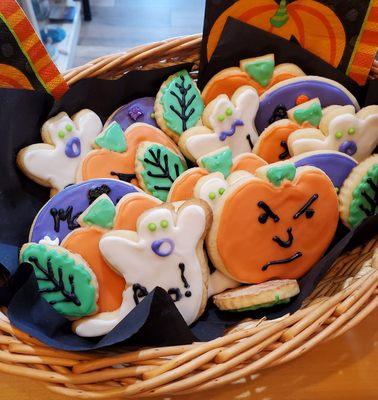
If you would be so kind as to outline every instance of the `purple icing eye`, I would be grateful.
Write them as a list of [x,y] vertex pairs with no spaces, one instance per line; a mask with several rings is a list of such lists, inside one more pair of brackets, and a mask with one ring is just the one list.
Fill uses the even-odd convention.
[[130,108],[128,112],[129,117],[134,121],[136,121],[141,117],[144,115],[144,114],[141,108],[137,106],[134,106]]
[[79,138],[77,137],[71,137],[73,138],[69,139],[65,147],[65,153],[67,157],[71,158],[75,158],[81,155],[81,142]]
[[354,155],[357,151],[357,146],[355,142],[353,141],[344,141],[339,147],[339,151],[346,154],[350,156]]
[[151,248],[154,253],[161,257],[166,257],[173,253],[175,247],[174,243],[171,239],[167,238],[164,239],[156,240],[151,244]]

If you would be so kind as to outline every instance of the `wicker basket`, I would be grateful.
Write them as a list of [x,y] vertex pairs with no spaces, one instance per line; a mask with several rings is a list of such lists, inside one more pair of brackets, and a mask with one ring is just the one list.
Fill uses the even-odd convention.
[[[54,392],[78,398],[92,399],[145,397],[198,392],[236,381],[242,377],[292,360],[321,342],[337,337],[361,321],[378,305],[378,266],[371,262],[374,252],[378,247],[378,237],[365,245],[343,255],[336,261],[300,310],[277,320],[245,320],[221,337],[206,343],[194,343],[190,345],[126,350],[121,348],[117,353],[95,352],[90,354],[64,352],[50,348],[11,326],[5,314],[0,317],[0,371],[42,381]],[[134,69],[148,69],[174,64],[180,61],[198,61],[198,51],[201,39],[200,34],[137,47],[125,53],[102,57],[90,63],[67,72],[64,77],[70,85],[84,78],[93,77],[116,79],[126,71]],[[378,74],[378,65],[375,64],[373,73]],[[374,257],[377,265],[378,257]]]

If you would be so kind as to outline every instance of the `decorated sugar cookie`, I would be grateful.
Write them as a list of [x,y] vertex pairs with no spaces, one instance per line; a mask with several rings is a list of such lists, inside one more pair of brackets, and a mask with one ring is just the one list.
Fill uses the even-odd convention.
[[124,293],[122,305],[119,310],[111,313],[101,313],[95,316],[83,319],[74,324],[75,332],[82,336],[97,336],[107,333],[113,328],[150,292],[157,286],[164,288],[174,301],[176,306],[188,324],[192,323],[200,316],[204,309],[207,301],[207,292],[208,270],[203,250],[203,241],[211,221],[211,214],[206,205],[199,200],[185,202],[175,211],[171,205],[159,206],[146,211],[139,217],[136,231],[124,230],[108,232],[100,241],[100,250],[109,265],[124,277],[129,286]]
[[338,199],[332,182],[321,170],[311,167],[296,167],[290,163],[286,162],[268,165],[257,170],[254,176],[237,181],[226,190],[214,211],[214,220],[207,238],[207,247],[208,253],[215,267],[235,280],[246,283],[260,283],[274,278],[293,279],[301,277],[320,259],[332,240],[338,223]]
[[201,118],[204,106],[201,94],[196,85],[186,70],[183,70],[172,75],[163,83],[157,95],[155,103],[155,118],[160,128],[166,133],[177,143],[183,132],[201,123]]
[[29,241],[37,243],[43,240],[46,244],[46,240],[50,241],[55,241],[55,244],[59,244],[70,232],[79,227],[78,218],[88,207],[92,203],[100,196],[105,193],[115,204],[124,196],[128,194],[137,192],[137,190],[133,185],[114,179],[96,179],[69,186],[65,189],[57,194],[48,201],[39,212],[35,218],[29,233]]
[[272,163],[285,160],[290,158],[290,155],[287,142],[290,135],[294,132],[302,127],[318,127],[320,123],[323,113],[319,99],[316,98],[299,104],[286,112],[287,118],[282,119],[278,119],[269,125],[260,135],[253,149],[254,153],[261,157],[269,163]]
[[[208,169],[201,167],[192,168],[186,171],[176,179],[172,186],[168,195],[168,201],[174,202],[178,201],[187,200],[194,198],[199,198],[206,201],[213,208],[215,202],[211,201],[210,196],[214,200],[218,199],[218,196],[223,194],[225,189],[229,186],[230,180],[232,181],[236,180],[237,176],[236,172],[246,171],[253,174],[257,169],[267,164],[263,159],[252,153],[246,153],[238,156],[234,159],[230,166],[225,169],[221,167],[212,169]],[[205,186],[200,190],[194,190],[200,181],[209,183],[209,185],[205,191]],[[220,185],[212,191],[209,186],[214,186],[209,182],[216,182]],[[217,177],[214,181],[206,179],[209,177]],[[230,176],[230,179],[224,179]]]
[[321,77],[315,76],[305,76],[285,80],[273,86],[260,96],[260,106],[256,116],[255,121],[257,132],[261,133],[268,125],[276,120],[287,118],[287,110],[288,110],[306,101],[318,98],[323,109],[324,108],[333,105],[351,105],[359,109],[358,103],[354,96],[343,86],[335,81]]
[[[141,193],[134,193],[123,197],[115,206],[111,199],[104,193],[94,201],[80,216],[77,221],[80,226],[63,239],[61,246],[69,250],[73,253],[79,254],[90,266],[97,278],[99,289],[98,308],[98,312],[105,312],[117,310],[120,306],[122,301],[122,295],[125,288],[125,280],[107,264],[100,253],[99,244],[100,240],[105,233],[115,229],[135,229],[137,219],[140,213],[146,209],[160,204],[159,200]],[[138,206],[135,210],[136,197],[138,200]]]
[[82,162],[78,172],[78,181],[83,181],[96,178],[113,178],[118,179],[138,185],[135,170],[135,163],[137,148],[142,142],[147,141],[160,144],[173,151],[179,154],[179,149],[172,140],[159,129],[144,123],[138,123],[132,124],[124,133],[117,122],[113,122],[99,135],[95,142],[96,149],[92,150],[85,158]]
[[340,113],[338,109],[334,109],[325,116],[327,122],[321,124],[322,131],[318,129],[300,129],[291,135],[288,142],[290,153],[294,155],[300,154],[304,152],[316,150],[330,150],[342,152],[352,157],[357,161],[361,161],[368,157],[374,150],[378,144],[378,106],[374,105],[363,108],[357,114],[353,108],[343,109],[343,113]]
[[71,118],[66,113],[62,112],[47,121],[42,127],[41,132],[43,143],[33,144],[23,149],[18,153],[17,162],[22,171],[31,179],[40,184],[51,188],[52,193],[62,190],[67,186],[76,182],[76,173],[81,161],[91,149],[97,135],[101,132],[102,126],[100,118],[91,110],[82,110]]
[[259,100],[256,90],[248,86],[244,86],[236,90],[230,101],[227,95],[220,95],[209,104],[205,109],[203,116],[204,126],[195,127],[186,131],[180,139],[179,145],[184,154],[193,161],[195,161],[208,154],[225,146],[230,148],[232,152],[232,156],[235,157],[242,153],[251,152],[252,148],[258,137],[254,124],[254,120],[259,104]]
[[33,243],[27,243],[21,248],[20,255],[20,262],[26,262],[32,265],[38,285],[38,290],[42,297],[58,312],[67,317],[74,318],[86,316],[94,313],[97,309],[98,288],[96,277],[86,262],[78,255],[70,252],[58,246],[51,246]]
[[344,183],[340,191],[339,197],[340,203],[340,216],[344,224],[351,228],[355,228],[367,218],[376,214],[378,207],[378,155],[376,154],[368,158],[353,169],[351,173]]
[[136,167],[135,165],[136,174],[140,187],[146,192],[158,198],[163,201],[167,200],[168,193],[175,180],[187,169],[186,162],[183,156],[179,153],[174,152],[162,145],[150,142],[142,142],[138,147],[136,158]]
[[321,169],[331,180],[336,189],[339,190],[353,169],[357,166],[357,162],[351,157],[346,154],[337,151],[319,150],[320,151],[307,152],[291,158],[289,162],[293,162],[296,167],[307,166],[315,167]]
[[297,295],[300,290],[296,280],[282,279],[278,280],[271,280],[257,285],[243,286],[236,289],[232,289],[214,296],[213,300],[217,307],[222,310],[238,312],[251,311],[263,308],[269,308],[273,306],[290,302],[291,298]]
[[221,94],[225,94],[231,98],[234,93],[239,87],[247,85],[255,88],[259,96],[265,91],[275,84],[287,79],[305,75],[303,71],[294,64],[286,63],[275,66],[274,54],[268,54],[260,57],[251,58],[240,61],[240,68],[236,67],[227,68],[214,75],[206,85],[202,93],[202,96],[206,105],[210,103],[214,99]]
[[156,121],[154,115],[154,107],[155,97],[144,97],[139,99],[134,100],[122,106],[115,111],[107,120],[105,124],[105,128],[113,122],[117,122],[121,127],[124,132],[130,125],[131,125],[137,122],[145,123],[157,127]]

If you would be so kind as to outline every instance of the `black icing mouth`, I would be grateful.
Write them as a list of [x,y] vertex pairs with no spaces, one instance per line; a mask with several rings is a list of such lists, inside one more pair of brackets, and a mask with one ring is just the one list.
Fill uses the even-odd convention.
[[270,261],[264,265],[261,269],[263,270],[261,271],[266,271],[269,267],[275,265],[286,264],[291,262],[301,257],[302,255],[302,253],[301,252],[297,252],[288,258],[278,260]]

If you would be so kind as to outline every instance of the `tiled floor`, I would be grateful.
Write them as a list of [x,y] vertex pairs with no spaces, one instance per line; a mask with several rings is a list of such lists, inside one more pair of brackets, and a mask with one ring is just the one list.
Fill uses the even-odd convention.
[[205,0],[90,0],[92,8],[92,22],[83,22],[76,54],[75,65],[80,65],[97,57],[121,51],[138,45],[176,36],[185,35],[201,32],[202,30]]

